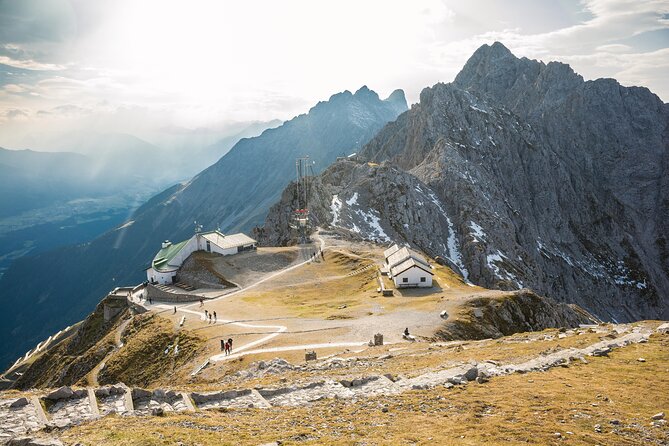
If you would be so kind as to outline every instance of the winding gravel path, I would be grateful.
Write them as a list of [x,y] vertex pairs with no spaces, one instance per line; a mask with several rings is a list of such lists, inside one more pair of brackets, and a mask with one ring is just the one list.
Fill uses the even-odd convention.
[[[224,353],[213,355],[207,359],[211,362],[217,362],[234,359],[245,355],[272,352],[290,351],[307,349],[328,348],[351,347],[363,346],[367,344],[367,341],[355,341],[331,343],[309,344],[304,344],[270,348],[250,350],[252,348],[264,344],[289,329],[283,325],[266,325],[252,324],[230,320],[219,319],[215,322],[219,324],[234,325],[247,328],[272,330],[266,336],[235,348],[234,353],[226,356]],[[208,303],[214,302],[225,299],[248,290],[288,272],[306,265],[314,261],[310,258],[302,262],[291,266],[266,276],[250,285],[214,299],[208,300]],[[198,301],[195,303],[177,306],[177,311],[184,313],[191,314],[199,316],[201,320],[205,320],[205,312],[190,309],[199,305]],[[315,237],[319,242],[320,250],[326,250],[325,240],[319,235],[317,230]],[[152,306],[168,310],[174,308],[175,305],[157,304]]]

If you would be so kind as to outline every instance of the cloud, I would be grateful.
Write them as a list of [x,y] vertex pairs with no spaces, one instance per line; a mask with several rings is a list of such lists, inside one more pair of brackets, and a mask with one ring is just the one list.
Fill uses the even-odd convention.
[[8,92],[9,93],[18,94],[27,92],[28,90],[25,86],[14,84],[7,84],[3,86],[4,91]]
[[29,117],[0,126],[0,145],[7,144],[5,137],[37,134],[36,129],[62,130],[95,126],[99,132],[113,131],[130,133],[169,128],[212,128],[222,122],[285,119],[307,111],[314,103],[344,89],[355,90],[365,83],[385,97],[396,88],[404,88],[409,102],[416,101],[421,89],[440,81],[451,81],[474,51],[482,44],[500,40],[518,56],[567,62],[587,79],[615,77],[624,85],[645,85],[667,101],[669,95],[667,39],[669,4],[666,0],[585,0],[580,3],[519,0],[509,3],[479,0],[427,0],[413,3],[400,0],[335,0],[316,2],[305,0],[244,2],[135,0],[27,0],[2,3],[0,10],[0,111],[12,109],[28,111]]
[[3,118],[10,120],[24,118],[26,118],[30,116],[29,112],[25,110],[19,109],[8,109],[10,110],[5,110],[2,115]]
[[49,71],[58,71],[66,68],[62,65],[55,64],[38,62],[30,59],[24,60],[19,60],[13,59],[7,56],[0,56],[0,64],[4,64],[12,67],[24,69],[28,70]]
[[556,60],[571,64],[573,68],[587,79],[603,77],[614,77],[624,85],[646,86],[665,100],[669,100],[669,82],[666,75],[669,62],[666,48],[655,51],[644,52],[631,45],[620,43],[633,37],[643,38],[645,34],[661,29],[669,29],[669,2],[654,0],[587,0],[582,2],[583,7],[589,14],[589,18],[578,23],[548,32],[525,34],[521,28],[505,29],[481,33],[465,39],[432,45],[430,53],[434,62],[450,76],[454,76],[470,55],[482,44],[500,40],[516,55],[547,61]]

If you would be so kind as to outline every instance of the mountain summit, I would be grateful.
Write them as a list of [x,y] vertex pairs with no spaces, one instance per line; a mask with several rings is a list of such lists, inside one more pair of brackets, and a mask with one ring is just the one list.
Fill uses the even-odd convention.
[[[338,162],[324,173],[315,184],[315,214],[322,225],[338,226],[370,240],[407,242],[452,266],[471,282],[490,288],[513,289],[528,287],[556,299],[577,303],[603,319],[622,320],[669,317],[669,174],[669,106],[644,87],[624,87],[611,78],[586,82],[565,63],[547,63],[516,57],[500,43],[479,47],[452,84],[437,84],[422,91],[419,103],[382,129],[359,153],[360,159],[382,164],[378,167],[347,161]],[[285,222],[276,214],[286,207],[282,202],[268,217],[265,233],[271,242],[283,241]]]

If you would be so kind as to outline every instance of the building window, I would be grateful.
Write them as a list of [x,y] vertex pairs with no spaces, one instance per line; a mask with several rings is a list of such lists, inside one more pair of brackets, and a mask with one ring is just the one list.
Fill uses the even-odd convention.
[[420,280],[422,282],[426,282],[426,277],[421,277]]
[[403,283],[408,283],[408,277],[407,279],[406,277],[402,279]]

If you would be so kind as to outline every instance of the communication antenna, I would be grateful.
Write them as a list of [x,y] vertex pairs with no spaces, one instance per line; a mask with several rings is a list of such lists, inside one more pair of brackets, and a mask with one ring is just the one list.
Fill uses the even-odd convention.
[[314,161],[307,156],[296,158],[296,191],[295,195],[296,207],[294,211],[294,224],[290,226],[299,231],[299,238],[301,243],[306,243],[307,239],[309,224],[309,195],[311,184],[311,180],[314,175],[313,167]]
[[197,223],[197,221],[194,221],[194,226],[195,226],[194,230],[196,234],[202,231],[203,227],[202,225]]

